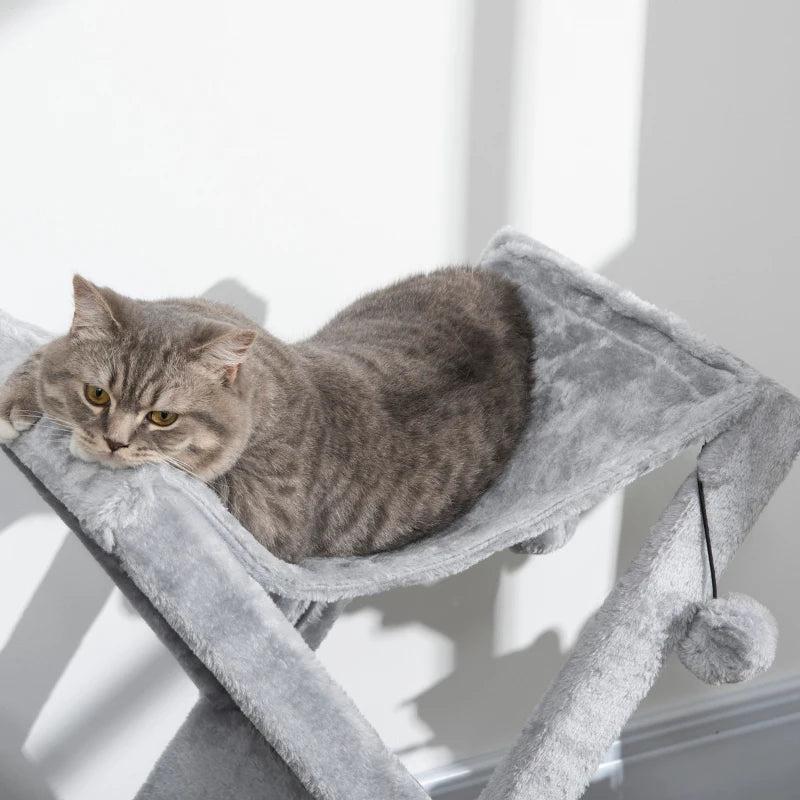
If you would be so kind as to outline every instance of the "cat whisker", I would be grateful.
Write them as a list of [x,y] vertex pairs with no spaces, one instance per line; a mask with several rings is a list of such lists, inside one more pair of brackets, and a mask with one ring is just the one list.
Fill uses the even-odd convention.
[[22,420],[30,421],[39,428],[49,430],[55,429],[62,430],[73,430],[73,427],[60,423],[54,422],[48,419],[40,419],[37,421],[23,415],[19,415]]
[[184,472],[201,481],[207,484],[207,482],[198,475],[189,467],[181,461],[171,458],[166,458],[167,462]]
[[70,429],[57,426],[36,426],[37,428],[46,433],[53,433],[72,434],[74,429]]
[[65,420],[47,415],[42,412],[38,412],[24,409],[16,409],[14,415],[26,419],[34,419],[40,424],[55,426],[67,429],[72,430],[74,426]]
[[46,418],[41,420],[38,424],[44,426],[52,428],[57,428],[63,430],[67,430],[71,431],[75,429],[74,426],[68,424],[55,421]]
[[[43,426],[47,426],[56,427],[67,429],[71,429],[74,427],[60,421],[56,421],[46,417],[43,418],[38,418],[38,423]],[[37,419],[31,416],[24,414],[19,414],[17,415],[25,419]]]
[[176,463],[179,464],[185,468],[191,470],[191,466],[186,462],[179,458],[175,456],[167,456],[171,459]]
[[19,408],[16,412],[28,414],[39,417],[46,417],[52,420],[61,422],[65,424],[72,424],[67,420],[53,415],[48,412],[40,411],[42,410]]
[[171,462],[167,462],[180,471],[199,481],[205,485],[210,487],[210,484],[199,476],[192,472],[176,464],[171,464]]
[[165,462],[173,466],[200,481],[209,487],[211,486],[210,482],[204,479],[197,474],[187,465],[179,459],[172,456],[169,456],[163,453],[160,453]]
[[190,468],[189,464],[176,456],[167,454],[160,451],[161,455],[166,458],[177,464],[179,464],[185,467]]

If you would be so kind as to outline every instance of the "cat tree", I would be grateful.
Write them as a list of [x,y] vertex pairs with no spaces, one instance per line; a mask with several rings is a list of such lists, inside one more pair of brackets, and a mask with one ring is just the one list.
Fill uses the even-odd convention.
[[[6,452],[79,537],[170,649],[200,689],[200,699],[140,790],[140,800],[281,798],[287,800],[418,800],[429,796],[391,753],[313,653],[349,599],[444,578],[510,547],[530,554],[550,551],[568,541],[579,513],[691,446],[703,445],[697,465],[652,529],[645,545],[581,635],[566,665],[532,712],[529,722],[481,795],[484,800],[579,798],[600,760],[653,683],[669,651],[677,646],[688,667],[712,682],[746,677],[767,666],[775,646],[770,616],[746,598],[713,601],[703,510],[717,574],[722,572],[800,449],[800,401],[732,355],[700,338],[682,322],[520,234],[503,230],[490,243],[480,265],[517,282],[534,327],[535,379],[530,421],[506,471],[472,509],[442,532],[394,552],[358,558],[309,559],[298,565],[280,562],[255,541],[205,485],[163,464],[116,472],[77,461],[36,427],[20,436]],[[0,314],[0,381],[48,334]]]

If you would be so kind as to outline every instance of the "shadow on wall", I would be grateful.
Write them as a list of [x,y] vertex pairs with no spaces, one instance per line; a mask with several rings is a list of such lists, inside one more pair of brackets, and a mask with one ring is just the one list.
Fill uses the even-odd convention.
[[[543,633],[531,646],[500,656],[494,656],[494,612],[503,575],[520,568],[528,557],[505,552],[432,586],[413,587],[354,601],[345,614],[372,607],[381,613],[384,629],[421,623],[447,637],[453,643],[455,664],[452,673],[407,703],[414,705],[418,716],[433,732],[428,740],[408,748],[444,746],[450,748],[456,758],[486,752],[488,742],[494,742],[498,748],[510,742],[523,726],[536,700],[557,673],[565,658],[554,630]],[[465,201],[463,212],[465,239],[463,247],[469,261],[476,262],[491,235],[508,221],[511,193],[511,136],[513,75],[516,58],[515,26],[520,16],[519,0],[474,0]]]
[[433,732],[428,740],[408,748],[400,754],[422,747],[446,746],[458,756],[486,752],[486,742],[496,742],[498,748],[508,741],[512,731],[519,731],[529,715],[532,705],[529,699],[545,689],[562,664],[563,658],[557,635],[552,631],[544,633],[529,647],[501,656],[493,655],[495,605],[502,576],[519,569],[528,557],[506,551],[498,554],[466,571],[433,585],[397,589],[383,595],[356,600],[347,607],[350,613],[365,608],[377,609],[382,615],[382,628],[387,629],[420,623],[446,636],[454,644],[454,669],[449,675],[408,702],[414,705],[418,716]]
[[[772,0],[757,7],[742,0],[717,0],[700,4],[649,4],[645,55],[636,236],[631,246],[602,270],[607,277],[661,307],[677,312],[701,332],[800,394],[800,370],[795,368],[797,333],[796,264],[800,250],[796,192],[800,177],[800,114],[795,103],[797,63],[795,33],[800,25],[800,6],[790,0]],[[427,744],[450,746],[456,756],[486,751],[487,739],[510,742],[565,658],[552,631],[526,650],[498,658],[492,657],[493,607],[503,569],[512,569],[517,556],[505,553],[435,586],[401,591],[356,602],[350,609],[377,608],[387,627],[421,621],[453,641],[457,655],[453,673],[411,701],[434,733]],[[504,221],[508,195],[508,97],[487,90],[486,75],[511,75],[514,3],[508,3],[491,25],[479,25],[489,6],[477,4],[470,126],[469,194],[466,206],[467,252],[474,257],[490,233]],[[788,495],[800,496],[800,473],[792,472],[722,583],[757,581],[753,591],[777,612],[794,607],[779,592],[794,583],[789,571],[798,558],[776,559],[774,552],[800,549],[778,533],[790,529]],[[681,482],[696,467],[696,448],[627,488],[624,497],[617,575],[621,575]],[[679,666],[671,663],[649,697],[653,705],[709,691]],[[792,620],[784,619],[784,648],[800,653],[798,635],[788,642]],[[770,586],[769,572],[781,579]]]
[[796,359],[796,337],[787,335],[787,326],[797,318],[796,280],[799,246],[797,186],[800,175],[800,114],[795,103],[784,100],[796,96],[797,54],[795,32],[800,21],[800,6],[790,0],[771,0],[756,7],[744,0],[718,0],[699,4],[653,4],[649,13],[643,95],[636,236],[631,246],[602,270],[606,276],[690,321],[693,326],[766,373],[780,379],[796,393],[800,392],[800,371],[792,368]]
[[[79,644],[80,640],[110,591],[105,573],[90,563],[90,556],[82,552],[78,542],[69,536],[62,545],[49,569],[0,654],[0,797],[52,800],[53,796],[40,770],[22,753],[22,747],[43,705]],[[42,513],[44,503],[33,488],[5,456],[0,456],[0,478],[3,488],[3,502],[0,511],[0,534],[15,522],[27,516]]]
[[202,296],[210,300],[227,304],[235,308],[262,327],[266,324],[268,309],[267,301],[253,293],[235,279],[223,279],[204,292]]
[[[800,371],[797,367],[797,263],[800,244],[796,187],[800,181],[800,112],[792,99],[797,93],[796,31],[800,25],[800,6],[790,0],[773,0],[756,6],[743,0],[719,0],[697,4],[652,3],[649,8],[644,73],[636,236],[630,247],[601,270],[603,274],[647,300],[682,316],[697,330],[800,394]],[[792,471],[720,585],[751,591],[775,611],[782,629],[782,653],[800,653],[800,643],[793,620],[780,616],[796,604],[780,594],[795,584],[788,567],[798,561],[800,546],[779,533],[794,527],[793,512],[783,498],[800,495],[800,473]],[[695,467],[693,452],[626,489],[620,542],[619,573],[638,549],[648,529],[685,476]],[[709,691],[672,660],[648,699],[652,705]]]
[[[74,536],[68,534],[0,654],[0,796],[5,800],[53,800],[46,777],[60,770],[73,759],[91,759],[92,745],[119,728],[134,707],[141,704],[146,696],[158,694],[164,681],[174,674],[173,656],[162,646],[101,708],[93,708],[77,719],[62,740],[56,742],[40,763],[32,764],[21,750],[46,701],[112,592],[114,585]],[[0,457],[0,478],[3,488],[3,502],[0,506],[0,534],[15,522],[29,515],[42,513],[44,504],[33,488],[6,457]],[[265,321],[267,304],[233,279],[216,283],[202,296],[232,305],[260,324]]]
[[43,509],[43,503],[36,492],[7,458],[1,458],[0,463],[0,485],[4,486],[3,501],[0,505],[0,534],[15,522],[29,515],[41,513]]
[[464,206],[464,250],[470,263],[476,263],[491,235],[508,222],[511,194],[511,152],[513,76],[515,64],[515,26],[520,16],[519,0],[473,0],[472,45],[468,128],[469,132],[466,171],[466,196]]
[[[73,536],[67,536],[0,654],[0,796],[12,798],[48,798],[52,796],[38,765],[32,765],[22,751],[22,747],[43,706],[78,647],[81,640],[106,601],[112,589],[110,581]],[[26,516],[43,513],[43,501],[8,459],[0,457],[0,478],[3,488],[3,506],[0,515],[0,532]]]
[[[788,0],[773,0],[757,5],[739,0],[717,0],[700,4],[651,4],[648,14],[636,237],[629,249],[605,267],[604,275],[660,306],[674,310],[706,334],[800,394],[800,371],[795,369],[796,263],[800,242],[795,193],[800,177],[800,118],[795,105],[797,60],[794,38],[800,22],[800,6]],[[493,612],[502,575],[524,563],[523,558],[507,552],[434,586],[402,590],[354,603],[350,609],[377,608],[387,628],[420,621],[453,641],[457,658],[453,673],[411,701],[434,733],[428,744],[450,746],[457,752],[482,752],[489,738],[509,741],[517,734],[537,697],[564,661],[554,632],[546,632],[530,648],[497,658],[492,655]],[[0,656],[3,719],[0,725],[0,791],[25,785],[10,797],[53,797],[19,751],[44,702],[108,597],[113,585],[72,537],[68,537]],[[465,247],[472,259],[506,217],[509,195],[509,143],[510,95],[496,89],[510,84],[517,2],[476,0]],[[625,495],[619,567],[621,572],[683,477],[694,467],[693,452],[629,488]],[[800,546],[776,535],[789,525],[763,526],[757,537],[765,550],[780,546],[789,558],[766,556],[747,565],[763,576],[771,568],[780,579],[756,592],[780,615],[780,586],[792,585],[788,574]],[[41,501],[7,461],[0,460],[0,475],[12,504],[0,511],[2,526],[42,509]],[[233,281],[222,281],[205,295],[232,304],[260,323],[266,314],[266,304]],[[76,738],[75,750],[59,750],[57,761],[76,756],[98,731],[125,714],[130,694],[124,690]],[[800,488],[797,470],[787,480],[795,495]],[[669,696],[662,680],[653,695]],[[150,676],[160,675],[158,665],[149,665]],[[8,14],[6,4],[0,6],[0,23]],[[67,622],[58,614],[68,607]]]

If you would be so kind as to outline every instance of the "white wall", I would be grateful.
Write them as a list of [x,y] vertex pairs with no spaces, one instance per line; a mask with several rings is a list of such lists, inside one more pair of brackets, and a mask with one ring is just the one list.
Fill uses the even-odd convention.
[[[797,324],[792,297],[795,257],[798,114],[790,101],[800,58],[790,40],[800,14],[790,1],[660,4],[647,9],[644,0],[573,0],[303,4],[230,2],[104,3],[99,0],[32,1],[0,7],[0,305],[16,315],[58,331],[70,322],[69,278],[74,271],[138,297],[197,294],[212,288],[262,314],[271,332],[292,340],[308,333],[356,295],[410,272],[475,256],[492,230],[507,221],[689,319],[695,326],[800,393],[800,373],[792,357]],[[504,554],[440,584],[356,602],[322,647],[321,657],[411,769],[420,771],[506,746],[673,490],[692,464],[687,458],[607,501],[587,516],[570,548],[540,560]],[[0,776],[17,775],[28,797],[129,798],[195,697],[192,686],[99,570],[9,465],[0,465]],[[796,544],[783,534],[794,520],[795,471],[765,514],[723,585],[751,591],[769,604],[785,624],[774,677],[797,672],[800,638],[794,626]],[[709,691],[670,666],[648,706],[662,708]]]

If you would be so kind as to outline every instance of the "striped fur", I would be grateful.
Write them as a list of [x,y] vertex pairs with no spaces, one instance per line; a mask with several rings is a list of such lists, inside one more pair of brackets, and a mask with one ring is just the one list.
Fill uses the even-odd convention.
[[[450,268],[408,279],[357,300],[306,341],[285,345],[230,307],[200,299],[152,301],[132,300],[75,277],[76,312],[71,332],[45,346],[13,376],[0,395],[0,417],[21,430],[40,411],[47,412],[54,436],[70,437],[72,454],[116,468],[163,459],[211,484],[237,518],[273,553],[292,562],[308,556],[362,554],[395,548],[444,526],[476,500],[506,463],[526,419],[531,383],[531,328],[515,287],[498,276],[468,268]],[[112,399],[104,408],[93,407],[84,394],[85,383],[105,388]],[[176,422],[159,429],[145,416],[154,409],[178,413]],[[124,446],[111,452],[107,439]]]

